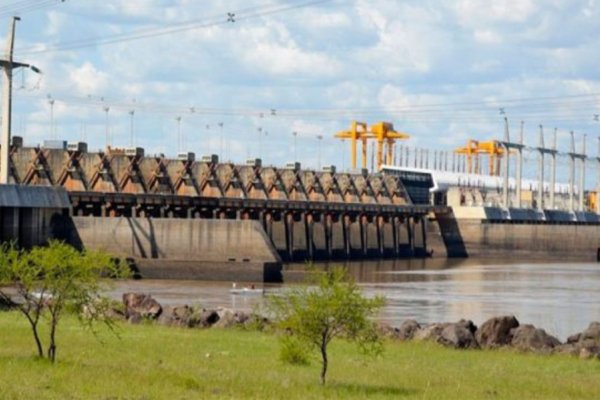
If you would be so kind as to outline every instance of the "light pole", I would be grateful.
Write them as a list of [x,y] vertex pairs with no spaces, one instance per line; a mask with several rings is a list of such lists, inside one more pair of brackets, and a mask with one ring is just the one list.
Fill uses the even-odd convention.
[[224,147],[224,143],[223,128],[224,124],[223,122],[219,122],[218,125],[220,129],[220,149],[219,156],[224,158],[224,152],[223,154]]
[[182,117],[181,116],[177,116],[175,119],[175,120],[177,123],[177,128],[178,148],[178,152],[182,152],[183,150],[183,139],[181,133],[181,121]]
[[208,138],[207,142],[208,146],[208,155],[213,155],[211,154],[210,131],[210,125],[208,124],[206,124],[207,138]]
[[47,95],[48,101],[49,106],[50,104],[50,138],[53,139],[57,139],[55,138],[54,119],[54,110],[53,112],[55,101],[50,94]]
[[260,158],[261,158],[262,148],[262,127],[258,127],[257,129],[259,142],[258,145],[258,152],[257,157]]
[[323,136],[321,135],[317,135],[318,145],[318,165],[317,169],[320,170],[321,168],[321,142],[323,138]]
[[109,115],[110,107],[108,106],[104,106],[103,109],[105,113],[105,144],[107,148],[110,146],[110,141],[109,122]]
[[131,110],[129,111],[130,119],[130,147],[134,147],[134,118],[135,110]]
[[292,161],[296,162],[298,161],[297,156],[297,137],[298,133],[297,131],[293,131],[292,133],[293,137],[293,142],[294,160]]

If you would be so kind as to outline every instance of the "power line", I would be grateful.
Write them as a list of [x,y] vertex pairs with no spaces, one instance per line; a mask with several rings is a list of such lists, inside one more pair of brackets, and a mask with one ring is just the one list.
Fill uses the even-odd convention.
[[[350,117],[392,114],[399,114],[403,116],[423,117],[427,118],[438,116],[469,117],[487,115],[497,117],[497,105],[483,102],[456,102],[454,103],[445,103],[414,105],[398,107],[382,107],[333,109],[319,108],[296,110],[283,107],[277,107],[277,116],[290,118],[344,116]],[[600,107],[599,94],[590,94],[544,97],[503,100],[497,100],[498,103],[512,103],[515,108],[509,111],[512,118],[523,115],[534,116],[546,116],[550,115],[561,116],[574,116],[591,117]],[[133,106],[137,109],[149,111],[186,114],[190,112],[205,115],[237,115],[241,116],[272,115],[272,107],[262,109],[254,108],[211,108],[192,106],[194,107],[169,104],[135,102],[135,104],[118,100],[111,100],[98,96],[81,97],[69,95],[62,95],[60,100],[69,103],[99,105],[109,101],[114,108],[129,109]],[[41,96],[17,91],[18,96],[36,98]],[[478,104],[478,107],[456,107],[462,104]]]
[[290,5],[268,5],[251,7],[210,17],[181,22],[175,25],[159,28],[147,28],[125,33],[117,34],[101,37],[84,39],[54,44],[47,48],[41,49],[37,46],[25,48],[18,51],[19,55],[37,54],[78,49],[88,47],[120,43],[166,35],[174,33],[222,25],[230,24],[234,22],[253,19],[316,5],[333,1],[334,0],[312,0]]
[[0,6],[0,18],[15,15],[21,15],[25,13],[39,10],[56,4],[60,4],[65,2],[67,0],[23,0],[7,5]]

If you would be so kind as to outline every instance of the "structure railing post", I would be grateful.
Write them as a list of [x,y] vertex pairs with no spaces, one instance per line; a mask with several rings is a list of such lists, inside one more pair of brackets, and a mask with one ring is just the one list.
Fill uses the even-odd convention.
[[579,194],[579,211],[585,211],[585,186],[586,164],[586,140],[587,136],[585,133],[582,138],[581,153],[579,159],[580,159]]
[[540,125],[539,140],[538,144],[539,158],[539,170],[538,193],[538,203],[537,207],[539,211],[544,211],[544,157],[545,149],[544,140],[543,127],[544,126]]
[[574,133],[572,130],[570,133],[570,151],[569,155],[570,159],[569,168],[569,210],[571,213],[574,212],[574,192],[575,170],[575,150]]

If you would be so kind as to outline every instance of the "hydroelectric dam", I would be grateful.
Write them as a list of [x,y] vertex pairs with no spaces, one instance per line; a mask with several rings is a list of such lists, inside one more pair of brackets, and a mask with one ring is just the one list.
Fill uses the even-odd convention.
[[[86,143],[49,142],[40,147],[23,147],[20,137],[13,137],[9,155],[9,185],[0,185],[0,241],[15,240],[24,247],[42,244],[52,238],[62,239],[80,248],[102,249],[130,261],[143,277],[207,279],[276,280],[283,262],[414,257],[482,257],[551,259],[555,257],[584,260],[596,260],[599,248],[600,220],[595,212],[570,210],[577,193],[557,183],[553,209],[540,209],[539,204],[549,204],[547,189],[538,195],[534,185],[509,179],[506,192],[501,190],[502,178],[467,170],[466,157],[454,156],[451,162],[441,153],[431,160],[421,151],[403,148],[376,173],[369,173],[366,169],[344,173],[331,166],[318,171],[302,169],[300,163],[290,163],[281,167],[264,166],[260,159],[252,159],[242,164],[220,163],[217,156],[206,156],[197,160],[194,153],[184,153],[175,158],[146,155],[143,148],[109,148],[100,152],[88,152]],[[519,194],[519,207],[515,207],[517,188],[527,186],[533,191]]]

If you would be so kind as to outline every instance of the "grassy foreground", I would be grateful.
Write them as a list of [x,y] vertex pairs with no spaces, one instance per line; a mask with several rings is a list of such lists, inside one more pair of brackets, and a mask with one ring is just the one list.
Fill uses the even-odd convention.
[[278,361],[278,342],[273,335],[236,330],[192,330],[154,326],[120,326],[120,339],[103,330],[100,341],[69,318],[62,321],[58,338],[57,365],[35,359],[32,339],[26,321],[16,313],[0,312],[0,399],[192,399],[217,398],[298,399],[323,398],[507,399],[596,399],[600,397],[600,362],[580,360],[562,356],[550,357],[520,354],[509,351],[459,351],[447,349],[432,344],[387,342],[383,357],[365,363],[350,344],[338,343],[332,346],[329,382],[324,388],[318,383],[319,365],[317,361],[308,366],[290,366]]

